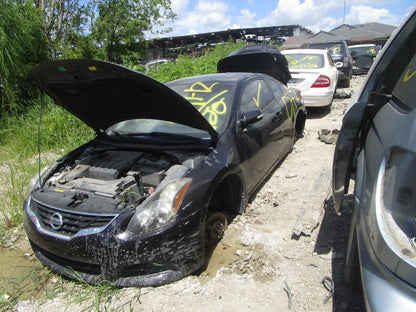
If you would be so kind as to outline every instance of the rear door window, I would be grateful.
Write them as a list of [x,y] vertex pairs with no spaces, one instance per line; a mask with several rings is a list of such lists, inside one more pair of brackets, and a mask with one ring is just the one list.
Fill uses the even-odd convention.
[[256,109],[264,109],[272,99],[273,97],[270,90],[266,83],[262,80],[253,80],[248,83],[245,87],[242,94],[241,101],[241,112],[245,112]]

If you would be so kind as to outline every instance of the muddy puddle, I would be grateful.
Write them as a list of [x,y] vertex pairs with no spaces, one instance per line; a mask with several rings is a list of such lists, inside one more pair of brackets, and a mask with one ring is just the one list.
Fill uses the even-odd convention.
[[36,261],[28,254],[17,248],[12,249],[8,248],[0,247],[0,307],[8,302],[12,302],[34,298],[39,298],[44,292],[42,288],[46,280],[43,267],[40,263]]

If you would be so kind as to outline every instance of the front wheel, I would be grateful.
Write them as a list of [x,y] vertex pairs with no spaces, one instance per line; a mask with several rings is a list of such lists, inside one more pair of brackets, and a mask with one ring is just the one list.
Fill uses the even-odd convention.
[[218,212],[211,215],[207,218],[205,229],[206,229],[206,242],[208,246],[212,246],[218,244],[219,242],[223,237],[228,225],[228,221],[227,217],[224,213]]

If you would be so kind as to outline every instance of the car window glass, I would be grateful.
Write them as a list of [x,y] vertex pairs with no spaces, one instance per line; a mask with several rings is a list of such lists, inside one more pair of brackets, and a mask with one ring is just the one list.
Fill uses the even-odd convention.
[[193,81],[188,84],[174,85],[170,85],[168,86],[181,95],[191,103],[205,118],[217,132],[222,133],[225,129],[229,114],[232,104],[235,86],[232,84],[215,81],[204,81]]
[[324,66],[324,58],[322,54],[306,54],[300,53],[298,54],[293,53],[289,54],[284,55],[287,59],[289,68],[292,69],[310,69],[323,68]]
[[416,81],[416,54],[414,54],[412,59],[406,67],[393,89],[392,94],[394,96],[398,99],[403,103],[412,109],[416,108],[416,100],[415,102],[416,94],[416,87],[415,89]]
[[283,89],[281,84],[277,81],[273,79],[266,79],[266,81],[272,92],[275,98],[280,98],[284,90]]
[[266,83],[262,80],[255,80],[248,83],[245,87],[242,93],[241,99],[241,103],[240,108],[241,108],[241,112],[245,112],[256,109],[262,109],[271,101],[272,97],[271,93]]
[[327,43],[311,44],[310,43],[309,48],[318,49],[324,49],[328,51],[331,55],[336,54],[345,54],[345,49],[344,45],[340,42],[336,43]]

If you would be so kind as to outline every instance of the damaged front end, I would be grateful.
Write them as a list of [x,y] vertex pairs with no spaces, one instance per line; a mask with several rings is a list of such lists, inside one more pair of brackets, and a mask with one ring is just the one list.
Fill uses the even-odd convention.
[[79,153],[59,161],[48,171],[30,194],[24,210],[24,225],[36,255],[43,264],[70,278],[93,282],[109,281],[118,286],[152,286],[164,284],[181,278],[191,273],[202,265],[204,252],[201,225],[201,209],[192,208],[192,202],[182,208],[181,203],[191,185],[192,179],[186,176],[206,156],[200,151],[139,151],[91,145]]

